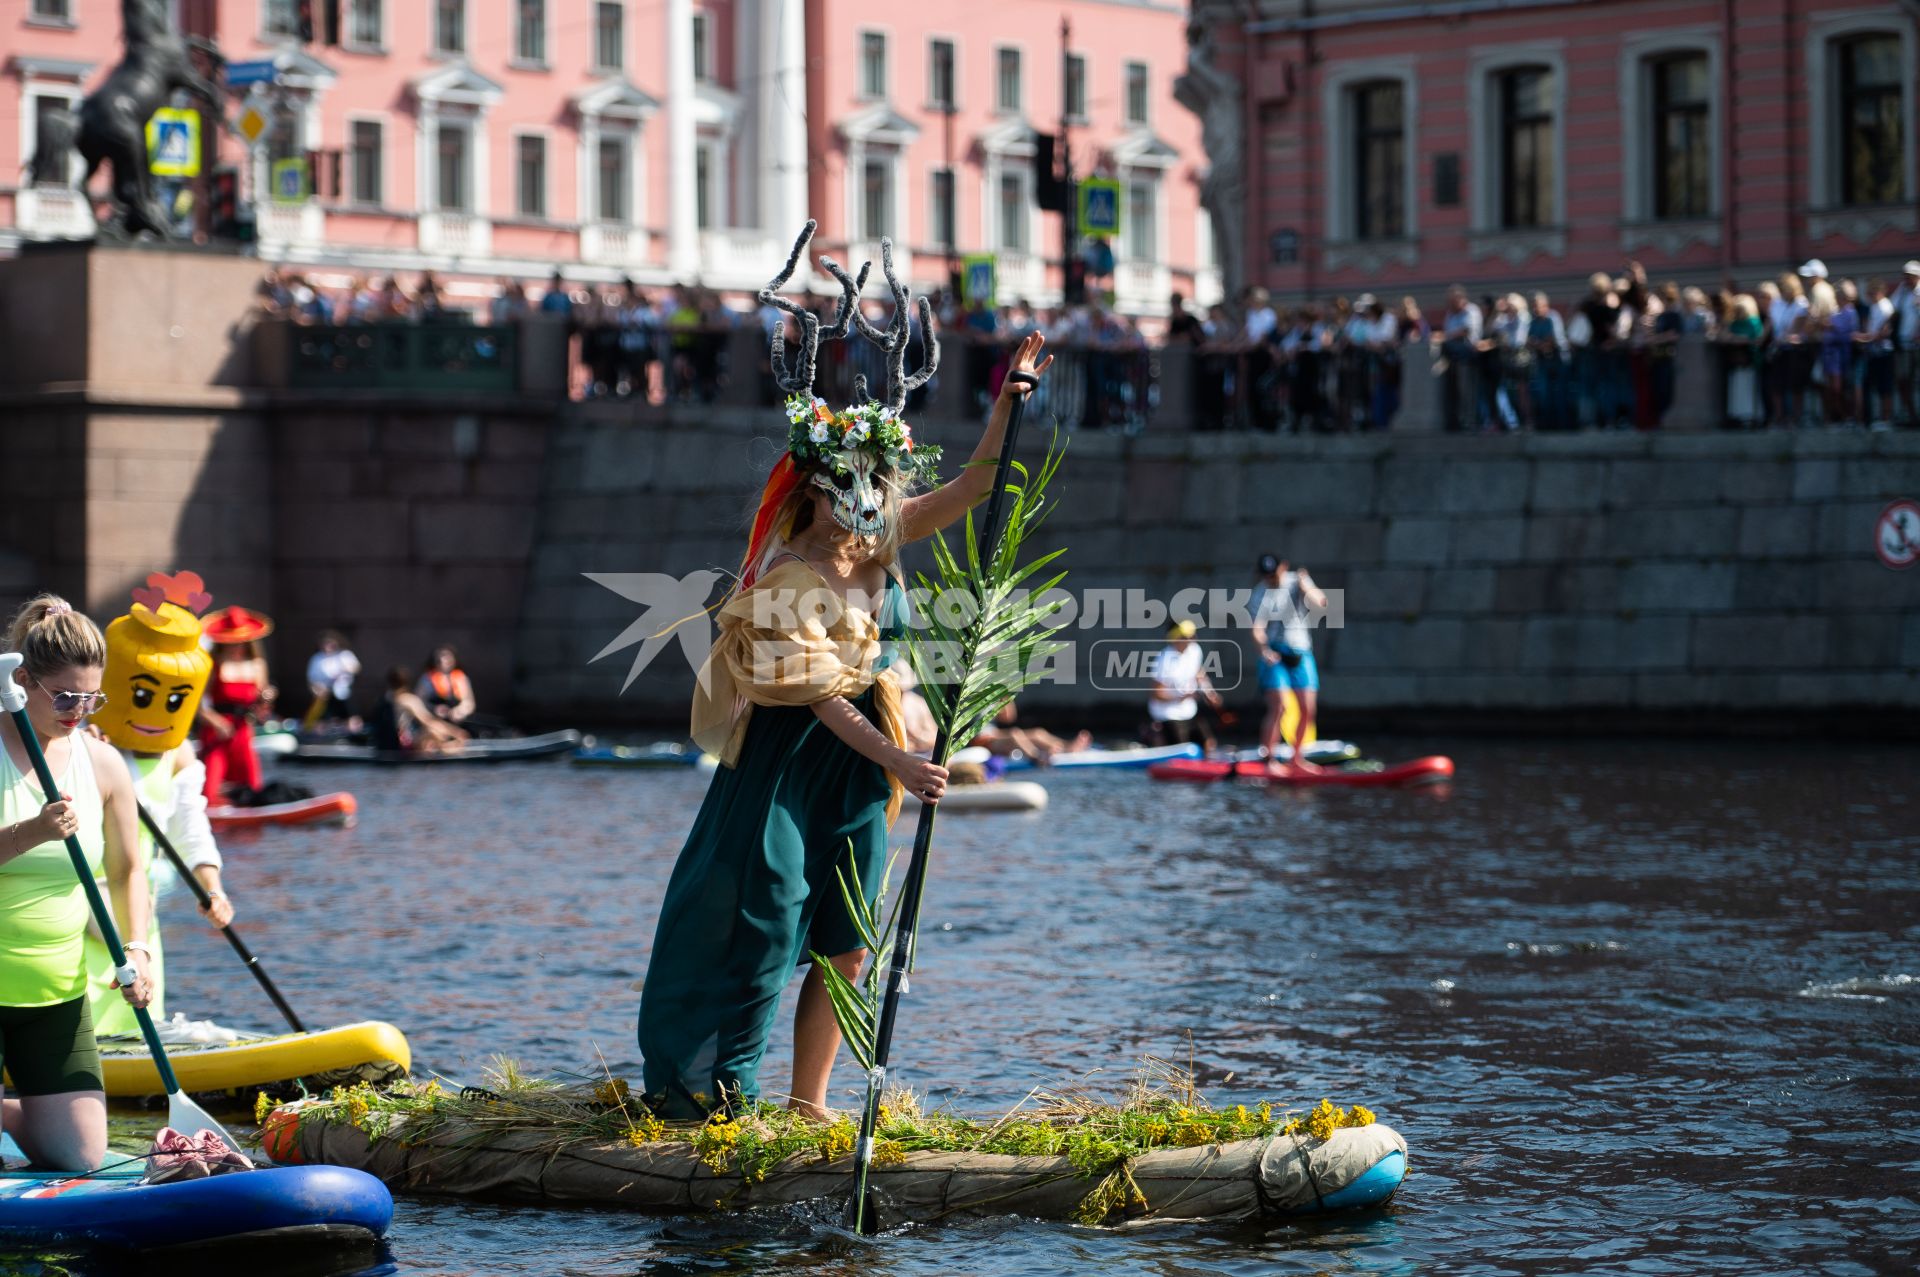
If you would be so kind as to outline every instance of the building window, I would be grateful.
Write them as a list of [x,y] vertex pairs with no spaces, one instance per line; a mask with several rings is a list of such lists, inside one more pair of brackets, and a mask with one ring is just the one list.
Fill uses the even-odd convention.
[[955,48],[954,42],[947,39],[933,39],[929,45],[929,107],[950,113],[957,108]]
[[515,60],[523,64],[544,65],[547,59],[546,0],[516,0]]
[[711,229],[714,224],[713,213],[713,153],[707,146],[701,146],[696,149],[695,157],[696,169],[695,174],[696,228],[703,230]]
[[1004,173],[999,177],[998,203],[998,246],[1002,251],[1025,252],[1027,245],[1028,201],[1026,195],[1026,184],[1019,173]]
[[1556,155],[1554,141],[1554,74],[1547,67],[1524,67],[1501,72],[1497,77],[1500,129],[1500,226],[1511,229],[1553,226],[1557,215],[1554,205]]
[[356,120],[351,123],[349,136],[350,202],[357,205],[379,206],[384,202],[383,179],[383,125],[377,121]]
[[957,239],[955,176],[953,170],[943,168],[932,172],[931,227],[934,241],[949,252],[954,249]]
[[1353,238],[1357,240],[1389,240],[1405,238],[1405,129],[1404,88],[1400,81],[1373,81],[1350,89],[1354,150]]
[[893,191],[892,186],[893,166],[889,161],[881,159],[867,159],[863,165],[861,210],[862,214],[861,238],[871,241],[892,235]]
[[1064,59],[1062,108],[1064,117],[1071,120],[1085,120],[1087,113],[1087,71],[1085,55],[1068,52]]
[[694,78],[698,82],[710,82],[713,78],[709,16],[704,12],[697,12],[692,15],[692,53]]
[[441,121],[436,128],[436,175],[435,208],[447,212],[466,212],[471,210],[471,132],[466,124]]
[[861,32],[860,37],[860,94],[866,100],[884,100],[888,97],[887,72],[887,46],[885,34],[878,32]]
[[434,49],[436,53],[457,55],[464,52],[466,47],[466,17],[465,0],[436,0],[435,5]]
[[1652,111],[1653,213],[1658,220],[1701,218],[1711,213],[1711,113],[1709,61],[1704,54],[1689,53],[1657,59],[1652,65],[1653,95]]
[[1139,62],[1127,62],[1125,69],[1125,108],[1127,125],[1142,126],[1149,124],[1150,96],[1150,72],[1147,64]]
[[630,186],[629,171],[630,151],[624,138],[602,138],[598,144],[597,164],[598,182],[598,217],[603,222],[625,224],[629,219],[629,198]]
[[30,19],[37,21],[72,25],[72,0],[33,0],[29,13]]
[[1123,224],[1123,243],[1126,259],[1145,262],[1158,260],[1158,182],[1151,177],[1137,176],[1128,180],[1126,212]]
[[348,13],[347,42],[350,47],[365,49],[377,49],[383,46],[383,23],[382,0],[352,0]]
[[1842,205],[1853,206],[1901,202],[1906,188],[1902,113],[1903,91],[1899,39],[1891,34],[1872,34],[1843,41],[1838,47],[1838,100],[1835,113],[1839,123],[1839,194]]
[[544,219],[548,216],[547,193],[547,142],[545,137],[537,135],[521,135],[516,140],[516,210],[519,216],[532,219]]
[[1022,100],[1023,94],[1021,56],[1020,50],[1012,48],[1001,48],[996,51],[996,107],[999,112],[1017,114],[1023,109]]
[[624,66],[624,6],[616,0],[598,0],[595,7],[595,69],[604,71],[621,70]]
[[274,37],[301,38],[300,7],[296,0],[266,0],[263,7],[262,30],[264,35]]
[[[30,157],[39,147],[40,139],[58,135],[60,130],[68,126],[64,118],[56,122],[49,118],[57,114],[63,116],[77,109],[79,99],[55,94],[35,94],[30,107],[34,131],[26,152]],[[67,182],[56,181],[44,184],[55,186],[69,186],[72,177],[78,174],[79,156],[70,157],[68,167],[71,176]]]

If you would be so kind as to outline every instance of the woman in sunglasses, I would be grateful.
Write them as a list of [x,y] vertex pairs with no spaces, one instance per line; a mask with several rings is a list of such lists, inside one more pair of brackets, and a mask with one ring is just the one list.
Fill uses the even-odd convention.
[[104,871],[119,928],[139,978],[121,993],[131,1005],[145,1006],[151,997],[147,937],[151,917],[145,860],[136,836],[135,799],[128,771],[114,748],[80,729],[105,698],[100,690],[106,655],[104,639],[93,623],[56,596],[42,595],[20,609],[7,635],[6,646],[24,657],[14,676],[28,692],[27,716],[62,792],[44,795],[11,717],[0,717],[0,936],[0,1063],[8,1074],[5,1126],[35,1164],[58,1170],[92,1171],[106,1153],[107,1132],[104,1090],[90,1009],[84,947],[90,910],[62,840],[75,836],[98,876]]

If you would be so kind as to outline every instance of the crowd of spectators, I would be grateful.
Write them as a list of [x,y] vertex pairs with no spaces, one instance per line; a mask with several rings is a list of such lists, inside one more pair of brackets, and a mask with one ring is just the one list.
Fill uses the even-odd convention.
[[1392,307],[1371,294],[1280,311],[1258,286],[1245,291],[1237,319],[1217,305],[1202,317],[1175,294],[1167,327],[1168,342],[1191,344],[1198,360],[1197,421],[1201,426],[1321,431],[1387,429],[1399,411],[1407,347],[1428,346],[1445,430],[1483,431],[1657,428],[1675,405],[1678,343],[1690,335],[1708,341],[1723,394],[1715,406],[1729,428],[1844,426],[1879,428],[1916,421],[1916,380],[1920,375],[1920,261],[1907,262],[1899,279],[1835,279],[1817,258],[1749,292],[1651,284],[1640,262],[1628,262],[1621,274],[1595,273],[1583,297],[1558,303],[1546,293],[1472,296],[1455,285],[1432,327],[1411,296]]
[[[1920,365],[1920,260],[1892,279],[1831,279],[1823,262],[1812,260],[1749,291],[1652,284],[1639,262],[1627,262],[1620,274],[1595,273],[1578,299],[1554,299],[1544,292],[1473,296],[1456,285],[1431,321],[1413,296],[1393,302],[1369,293],[1283,309],[1259,286],[1246,289],[1236,307],[1196,308],[1177,292],[1155,343],[1133,318],[1095,302],[1047,310],[1019,298],[1004,305],[964,304],[943,288],[931,298],[944,342],[1006,352],[1035,331],[1047,336],[1062,365],[1046,385],[1046,411],[1076,425],[1142,430],[1159,397],[1155,345],[1188,346],[1194,355],[1194,420],[1201,429],[1388,430],[1401,409],[1410,346],[1432,352],[1413,366],[1436,377],[1441,421],[1448,431],[1483,431],[1657,428],[1676,403],[1678,344],[1689,336],[1709,342],[1722,392],[1713,408],[1730,428],[1914,424]],[[798,335],[788,314],[767,304],[743,312],[699,284],[648,291],[626,279],[615,285],[570,282],[557,270],[537,297],[508,277],[475,306],[494,325],[539,311],[566,317],[572,339],[574,397],[712,402],[730,377],[728,336],[743,324]],[[471,323],[482,314],[451,303],[430,271],[409,290],[394,277],[355,276],[347,288],[328,291],[298,272],[269,268],[259,285],[261,308],[301,324]],[[884,376],[881,353],[868,342],[842,342],[821,348],[821,394],[850,396],[859,377],[875,390]],[[1006,359],[971,358],[945,380],[983,411],[997,394]],[[915,313],[910,322],[910,368],[923,362],[924,338]],[[868,298],[865,316],[881,328],[891,319],[891,305]],[[757,372],[761,399],[777,395],[764,354]],[[837,294],[804,300],[825,320],[838,305]],[[912,411],[936,391],[939,379],[915,395]]]

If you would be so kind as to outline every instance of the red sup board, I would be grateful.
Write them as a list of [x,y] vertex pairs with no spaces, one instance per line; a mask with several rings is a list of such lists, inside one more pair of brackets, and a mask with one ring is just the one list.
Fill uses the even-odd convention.
[[352,793],[336,792],[296,802],[249,807],[209,806],[207,816],[214,831],[226,831],[276,826],[319,825],[343,825],[351,823],[357,810],[357,803]]
[[1427,756],[1372,771],[1332,765],[1316,772],[1273,775],[1265,762],[1194,759],[1170,760],[1152,765],[1147,772],[1155,779],[1205,783],[1229,779],[1254,780],[1277,785],[1308,787],[1403,787],[1443,782],[1453,777],[1454,763],[1447,756]]

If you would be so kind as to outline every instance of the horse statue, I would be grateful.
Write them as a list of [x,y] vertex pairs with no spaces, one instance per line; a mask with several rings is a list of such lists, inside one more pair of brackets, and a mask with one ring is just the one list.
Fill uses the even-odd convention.
[[86,164],[79,186],[83,192],[103,162],[112,165],[111,216],[100,226],[103,234],[131,240],[144,231],[164,240],[170,238],[167,213],[153,195],[145,127],[157,109],[166,104],[176,90],[185,90],[205,100],[219,112],[222,89],[197,70],[190,55],[195,51],[207,54],[218,68],[224,64],[218,49],[206,40],[182,35],[169,22],[167,0],[121,0],[125,57],[83,102],[77,115],[60,110],[43,117],[39,145],[28,167],[35,185],[67,186],[71,156],[76,149]]

